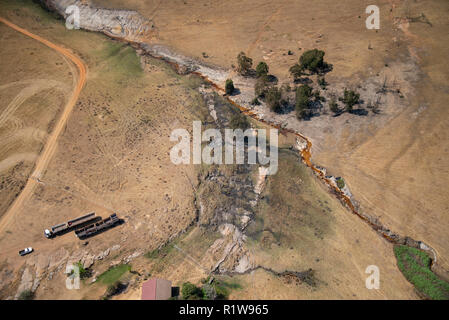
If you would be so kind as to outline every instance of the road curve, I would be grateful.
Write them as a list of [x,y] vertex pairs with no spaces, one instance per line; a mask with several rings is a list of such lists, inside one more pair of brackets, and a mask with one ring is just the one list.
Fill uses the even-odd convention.
[[0,234],[4,231],[6,227],[11,221],[15,214],[21,207],[26,199],[28,199],[32,194],[38,180],[47,167],[55,151],[58,139],[66,124],[71,112],[77,101],[81,91],[86,81],[86,76],[87,68],[82,60],[67,49],[57,45],[16,25],[5,19],[0,17],[1,22],[15,30],[40,42],[52,49],[58,52],[72,61],[78,69],[78,80],[70,98],[66,104],[63,111],[54,128],[47,140],[41,153],[36,161],[34,169],[22,191],[2,217],[0,221]]

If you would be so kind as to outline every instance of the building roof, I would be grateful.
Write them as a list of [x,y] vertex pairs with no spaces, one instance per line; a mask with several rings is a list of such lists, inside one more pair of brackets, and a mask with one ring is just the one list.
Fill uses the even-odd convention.
[[168,300],[171,296],[171,281],[163,279],[153,278],[143,283],[142,287],[142,291],[141,300]]

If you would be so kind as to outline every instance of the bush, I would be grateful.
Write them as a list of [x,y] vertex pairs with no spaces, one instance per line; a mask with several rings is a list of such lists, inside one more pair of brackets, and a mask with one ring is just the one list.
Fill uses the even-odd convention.
[[225,85],[225,90],[226,94],[230,95],[234,92],[235,88],[234,89],[233,81],[231,79],[227,79]]
[[332,98],[331,99],[329,103],[330,110],[335,114],[339,114],[341,111],[335,98],[334,97]]
[[276,87],[272,86],[274,87],[269,88],[265,94],[265,98],[267,105],[271,111],[278,113],[282,111],[281,100],[282,95],[281,90],[280,90]]
[[21,292],[18,298],[20,300],[33,300],[34,298],[34,293],[30,290],[26,290]]
[[330,67],[331,66],[324,62],[324,58],[325,52],[320,50],[314,49],[313,50],[309,50],[303,53],[300,58],[299,61],[300,68],[303,70],[307,70],[311,72],[312,74],[315,73],[319,73],[324,71]]
[[301,78],[304,74],[304,69],[298,64],[294,64],[289,70],[295,81]]
[[320,87],[324,90],[326,89],[327,83],[324,77],[319,77],[318,79],[318,83]]
[[338,99],[341,101],[345,104],[346,108],[346,111],[351,112],[353,111],[353,106],[359,103],[359,101],[360,95],[354,91],[345,89],[343,97]]
[[296,102],[295,107],[298,119],[305,119],[311,116],[312,112],[310,109],[310,98],[312,95],[312,89],[310,86],[306,85],[301,85],[303,86],[298,87],[296,91]]
[[266,76],[268,75],[269,69],[268,65],[264,62],[259,62],[259,63],[256,68],[256,73],[257,77]]
[[337,178],[336,181],[336,183],[339,189],[343,189],[345,187],[345,183],[343,179],[344,178]]
[[242,75],[247,75],[250,70],[252,66],[252,59],[246,56],[244,52],[240,52],[237,57],[238,67],[237,66],[237,71]]
[[242,129],[243,131],[249,128],[250,128],[250,124],[247,119],[246,116],[241,113],[237,113],[233,115],[230,121],[230,127],[233,129]]
[[204,298],[204,293],[202,289],[196,286],[189,282],[184,282],[186,283],[183,283],[181,292],[182,294],[182,298],[185,300],[200,300]]
[[128,283],[124,283],[120,281],[117,281],[112,284],[108,285],[108,286],[105,293],[103,294],[102,298],[103,300],[107,300],[114,296],[119,294],[126,290],[127,286],[128,288]]
[[261,104],[257,97],[256,97],[251,101],[251,105],[260,105]]
[[87,269],[84,268],[82,263],[80,261],[73,265],[78,268],[79,272],[80,279],[85,279],[89,278],[92,274],[91,270]]
[[257,99],[259,97],[264,98],[266,94],[270,87],[270,83],[268,77],[269,76],[262,76],[257,79],[255,86],[255,95]]

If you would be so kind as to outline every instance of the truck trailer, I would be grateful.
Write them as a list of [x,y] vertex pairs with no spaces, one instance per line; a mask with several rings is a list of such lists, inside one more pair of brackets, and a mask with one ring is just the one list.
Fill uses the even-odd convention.
[[50,229],[45,229],[44,234],[47,238],[51,238],[57,235],[74,229],[84,224],[96,219],[97,217],[95,212],[93,212],[82,216],[54,226],[50,227]]
[[116,224],[120,222],[120,220],[117,216],[115,212],[109,217],[97,222],[84,227],[77,230],[75,230],[75,234],[81,239],[94,235],[104,230],[114,226]]

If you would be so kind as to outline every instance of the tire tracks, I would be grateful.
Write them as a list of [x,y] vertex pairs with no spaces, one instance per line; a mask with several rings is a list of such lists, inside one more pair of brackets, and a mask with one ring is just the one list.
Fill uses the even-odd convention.
[[22,191],[0,220],[0,232],[4,231],[6,227],[11,221],[17,211],[21,208],[23,204],[33,193],[37,181],[45,171],[56,149],[58,138],[63,130],[72,111],[77,101],[83,87],[86,81],[86,76],[87,70],[86,66],[82,60],[70,51],[47,40],[20,27],[5,19],[0,16],[0,22],[21,33],[36,40],[59,53],[64,57],[69,59],[78,69],[77,81],[71,96],[67,102],[65,107],[56,124],[35,164],[32,174],[29,176],[26,184]]

